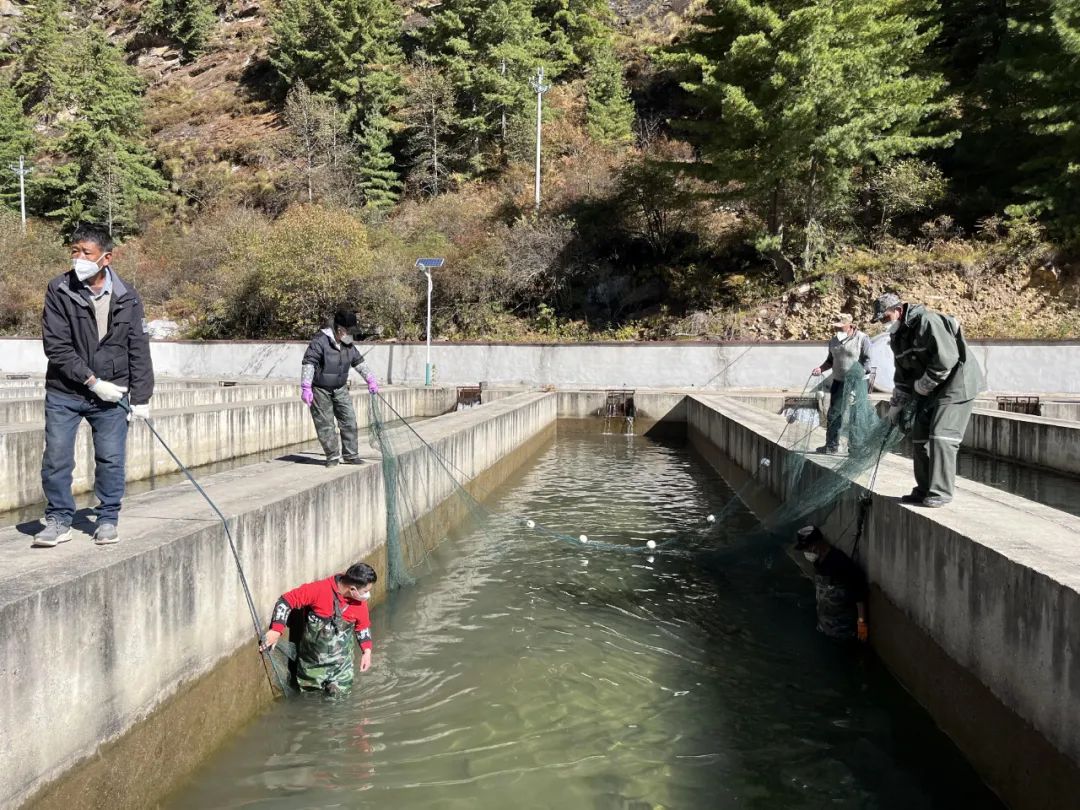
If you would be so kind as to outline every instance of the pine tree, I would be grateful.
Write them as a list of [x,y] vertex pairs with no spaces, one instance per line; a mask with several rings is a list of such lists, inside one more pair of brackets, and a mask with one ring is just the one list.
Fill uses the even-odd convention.
[[498,147],[501,159],[505,160],[509,133],[515,127],[515,120],[530,115],[532,94],[528,81],[548,50],[542,23],[533,14],[533,0],[497,0],[489,5],[473,0],[447,0],[431,12],[430,23],[420,34],[425,52],[454,86],[457,100],[457,131],[454,138],[458,152],[469,155],[474,171],[483,167],[483,154],[491,144]]
[[34,138],[29,119],[24,115],[21,103],[13,88],[9,84],[9,77],[4,73],[0,73],[0,204],[17,209],[19,205],[19,181],[17,176],[9,170],[9,166],[16,163],[20,156],[28,156],[32,153]]
[[208,42],[217,24],[217,18],[214,7],[209,0],[151,0],[143,14],[142,25],[145,30],[160,33],[170,38],[180,46],[186,62],[204,52]]
[[15,68],[16,76],[13,88],[21,99],[25,113],[33,112],[38,119],[48,124],[57,113],[66,108],[69,85],[69,72],[72,66],[67,41],[67,25],[63,17],[63,5],[61,0],[39,0],[24,7],[15,36],[18,55]]
[[394,126],[388,119],[376,117],[367,118],[357,139],[360,154],[359,163],[360,187],[365,205],[370,208],[379,211],[386,211],[399,199],[402,189],[402,183],[398,172],[395,167],[395,159],[391,151],[392,141],[390,133]]
[[542,0],[537,10],[548,24],[548,39],[566,78],[585,78],[586,118],[589,131],[594,138],[604,143],[625,143],[632,139],[634,111],[615,47],[614,15],[606,0]]
[[853,171],[951,142],[954,134],[928,134],[924,125],[941,111],[942,77],[916,69],[936,31],[912,12],[911,0],[753,0],[710,0],[707,14],[687,40],[672,52],[671,61],[690,72],[683,86],[701,109],[685,126],[697,139],[703,158],[699,172],[717,186],[752,203],[768,229],[758,244],[788,282],[794,278],[793,252],[802,253],[804,266],[812,262],[822,228],[846,215],[852,199]]
[[410,182],[424,194],[435,196],[446,190],[447,180],[455,158],[451,150],[450,137],[454,120],[455,94],[453,86],[444,73],[422,52],[417,58],[409,77],[409,88],[406,117],[409,128],[409,152],[412,168]]
[[585,75],[588,67],[611,53],[615,16],[606,0],[539,0],[535,13],[547,26],[547,35],[559,72],[565,72],[568,78],[577,78]]
[[325,94],[342,105],[357,140],[363,179],[361,183],[373,207],[384,207],[395,200],[401,189],[393,152],[394,138],[400,129],[399,112],[404,100],[404,56],[400,45],[402,18],[397,5],[391,0],[286,0],[272,19],[275,40],[270,59],[287,87],[303,81],[315,92]]
[[635,112],[626,87],[621,68],[613,52],[599,56],[586,73],[586,120],[589,133],[594,139],[603,143],[627,143],[633,140],[633,125]]
[[72,71],[70,75],[72,119],[58,125],[59,134],[45,147],[52,157],[52,169],[34,174],[34,183],[45,216],[58,218],[65,226],[86,218],[112,222],[116,232],[130,232],[135,226],[137,209],[141,204],[159,201],[164,181],[154,167],[153,154],[145,147],[142,123],[142,84],[116,47],[110,44],[104,32],[94,26],[77,39],[77,47],[72,48]]
[[1073,0],[1035,0],[1024,7],[1026,15],[1010,20],[1009,47],[1003,53],[1003,71],[1011,80],[1014,97],[1011,114],[1018,117],[1031,144],[1018,163],[1018,175],[1014,191],[1020,198],[1019,204],[1010,208],[1010,213],[1041,217],[1055,237],[1072,246],[1080,246],[1080,6]]

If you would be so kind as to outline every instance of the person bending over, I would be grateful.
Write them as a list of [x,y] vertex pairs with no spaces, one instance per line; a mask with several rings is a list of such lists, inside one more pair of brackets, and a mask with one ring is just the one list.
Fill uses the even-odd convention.
[[372,641],[367,603],[378,576],[370,565],[361,562],[350,566],[345,572],[302,585],[283,594],[274,605],[270,626],[261,645],[262,650],[273,649],[284,631],[291,611],[301,609],[306,611],[303,636],[297,645],[297,683],[301,690],[335,694],[351,688],[355,675],[353,643],[361,648],[360,672],[366,672],[372,665]]

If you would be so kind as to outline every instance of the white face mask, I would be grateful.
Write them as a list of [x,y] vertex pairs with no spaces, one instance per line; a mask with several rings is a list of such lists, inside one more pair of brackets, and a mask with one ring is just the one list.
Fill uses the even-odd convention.
[[899,330],[900,326],[900,320],[896,319],[889,324],[888,331],[889,334],[894,334]]
[[812,563],[817,561],[819,558],[818,552],[804,551],[803,554],[806,560]]
[[370,599],[371,597],[371,593],[369,592],[367,593],[359,594],[357,598],[361,601],[366,601]]
[[98,274],[101,270],[96,261],[92,261],[87,259],[77,258],[72,260],[72,268],[80,282],[85,282]]
[[338,342],[346,346],[353,345],[354,339],[352,335],[347,334],[343,336],[339,333],[335,336],[337,336]]
[[841,330],[837,330],[835,333],[836,338],[841,341],[845,340],[848,336],[846,331]]

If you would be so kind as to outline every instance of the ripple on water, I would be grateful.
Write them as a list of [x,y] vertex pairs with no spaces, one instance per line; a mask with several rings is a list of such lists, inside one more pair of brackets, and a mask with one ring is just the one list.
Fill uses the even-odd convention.
[[[740,504],[730,505],[731,490],[701,459],[683,448],[638,438],[573,435],[560,439],[487,503],[499,519],[446,541],[418,567],[418,582],[374,611],[375,665],[350,696],[333,702],[312,695],[277,705],[260,718],[176,797],[173,807],[485,809],[510,807],[606,810],[770,808],[1000,808],[928,720],[874,663],[828,643],[814,632],[812,587],[750,533],[756,523]],[[525,517],[572,540],[568,543],[524,526]],[[686,553],[645,556],[649,540]],[[640,548],[641,553],[604,551],[603,544]],[[726,516],[709,525],[708,514]]]

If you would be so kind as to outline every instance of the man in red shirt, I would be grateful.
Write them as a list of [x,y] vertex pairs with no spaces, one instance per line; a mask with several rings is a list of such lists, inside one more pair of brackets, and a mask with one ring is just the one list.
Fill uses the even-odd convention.
[[302,690],[322,690],[333,695],[352,686],[354,677],[353,638],[362,650],[360,672],[367,671],[371,667],[372,644],[367,603],[377,576],[375,570],[365,563],[356,563],[340,574],[305,584],[283,594],[275,604],[270,627],[264,638],[262,649],[272,649],[284,631],[289,614],[296,609],[306,609],[304,634],[297,646],[297,683]]

